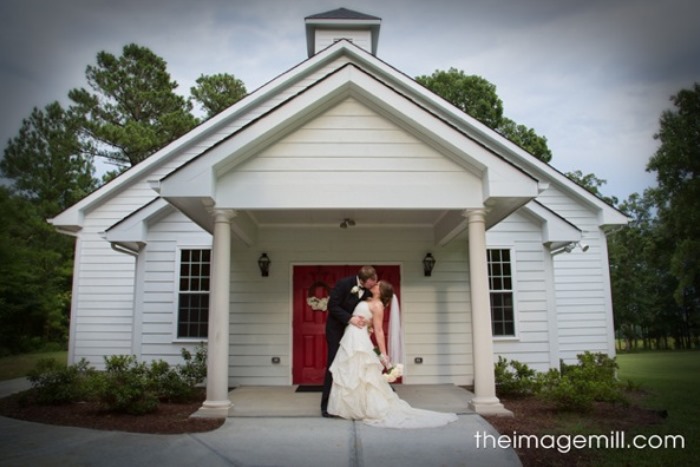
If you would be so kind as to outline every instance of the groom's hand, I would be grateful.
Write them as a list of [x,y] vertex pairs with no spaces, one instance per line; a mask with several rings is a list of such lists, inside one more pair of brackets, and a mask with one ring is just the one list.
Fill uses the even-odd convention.
[[361,328],[365,327],[366,323],[364,317],[360,316],[354,316],[350,319],[349,323],[359,328]]

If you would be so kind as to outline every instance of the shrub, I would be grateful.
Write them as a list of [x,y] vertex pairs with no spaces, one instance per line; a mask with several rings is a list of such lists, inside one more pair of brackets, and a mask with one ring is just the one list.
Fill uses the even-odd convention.
[[181,354],[185,362],[184,365],[178,365],[178,372],[181,378],[192,388],[202,383],[206,377],[207,373],[207,349],[201,344],[196,347],[194,355],[185,348],[181,348]]
[[536,371],[529,368],[526,364],[513,360],[509,361],[499,355],[498,361],[495,365],[495,376],[497,392],[499,396],[510,396],[519,397],[532,394],[536,388],[535,381]]
[[196,387],[203,382],[206,375],[206,350],[201,344],[193,353],[184,348],[180,351],[185,363],[172,367],[163,360],[153,361],[150,366],[145,363],[139,363],[134,355],[117,355],[105,357],[105,372],[98,372],[83,359],[76,365],[64,366],[51,359],[41,359],[29,374],[34,398],[40,404],[58,404],[74,402],[93,398],[98,400],[106,410],[138,415],[152,412],[157,409],[159,401],[178,402],[186,402],[193,399],[196,394]]
[[561,372],[553,369],[538,378],[539,394],[543,398],[554,402],[560,410],[583,412],[591,410],[595,401],[627,404],[623,391],[623,386],[616,378],[617,363],[614,359],[602,353],[595,353],[586,352],[577,356],[579,364],[573,365],[561,364]]
[[102,376],[102,381],[97,390],[100,401],[107,410],[137,415],[154,412],[158,406],[158,398],[150,383],[147,365],[137,362],[136,356],[118,355],[105,358],[106,369]]
[[67,366],[59,363],[54,359],[40,359],[27,376],[32,385],[32,393],[35,399],[39,404],[56,405],[80,401],[90,397],[96,373],[94,368],[89,367],[88,363],[84,358],[76,364]]
[[553,402],[559,410],[565,411],[584,412],[590,411],[594,400],[588,382],[576,382],[568,376],[563,376],[557,369],[550,369],[549,372],[538,374],[538,396],[546,400]]
[[623,392],[625,385],[617,380],[616,374],[618,367],[616,361],[605,354],[586,352],[577,356],[579,364],[571,365],[560,363],[561,371],[553,369],[543,373],[539,373],[520,362],[499,357],[495,367],[496,388],[499,396],[517,396],[536,395],[555,404],[559,410],[581,412],[590,411],[594,401],[628,404]]
[[194,355],[184,347],[181,351],[181,354],[185,363],[176,365],[173,369],[167,362],[160,360],[152,362],[149,371],[149,378],[160,400],[172,402],[186,402],[193,399],[196,394],[196,387],[203,382],[207,372],[206,361],[207,354],[205,348],[201,345],[197,347]]

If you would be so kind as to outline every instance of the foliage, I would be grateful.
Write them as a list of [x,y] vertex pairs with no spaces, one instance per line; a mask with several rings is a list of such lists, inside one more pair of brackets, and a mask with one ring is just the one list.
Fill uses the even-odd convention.
[[139,362],[135,355],[116,355],[105,357],[105,372],[98,372],[83,359],[76,365],[66,365],[57,363],[55,359],[40,359],[34,369],[29,372],[29,379],[33,384],[32,395],[39,404],[61,404],[96,399],[104,406],[106,410],[137,415],[153,412],[157,409],[159,401],[182,403],[190,401],[195,395],[196,386],[202,383],[206,375],[206,349],[200,344],[193,355],[189,350],[183,348],[181,352],[184,362],[173,367],[163,360],[154,361],[149,365],[144,362]]
[[0,298],[0,353],[26,352],[39,348],[45,341],[66,342],[69,309],[73,243],[71,239],[56,232],[45,220],[78,201],[95,187],[92,161],[81,154],[77,136],[79,121],[55,101],[42,110],[35,108],[29,117],[23,121],[18,135],[9,141],[0,164],[0,174],[10,180],[9,187],[0,187],[0,214],[4,221],[0,226]]
[[655,136],[661,143],[657,151],[648,163],[646,170],[656,172],[658,187],[652,191],[659,218],[674,246],[669,263],[670,270],[676,281],[676,285],[673,296],[677,305],[682,308],[685,316],[685,335],[680,337],[689,343],[693,339],[697,340],[700,324],[698,315],[700,311],[700,210],[696,209],[700,195],[700,83],[695,83],[693,89],[684,89],[671,98],[676,109],[664,111],[660,119],[660,130]]
[[573,181],[585,189],[610,205],[613,206],[617,205],[619,200],[615,197],[608,197],[603,195],[599,188],[603,185],[607,183],[607,181],[603,179],[599,179],[595,174],[591,173],[583,175],[582,171],[578,170],[573,172],[567,172],[566,176]]
[[150,413],[156,410],[158,406],[158,398],[149,378],[148,368],[144,362],[138,362],[134,355],[115,355],[104,358],[106,368],[97,390],[98,399],[107,410],[136,415]]
[[179,86],[171,79],[166,67],[166,62],[147,48],[132,43],[123,48],[122,56],[118,57],[104,51],[97,54],[97,65],[89,65],[86,70],[87,81],[93,93],[83,88],[70,90],[69,97],[74,103],[72,110],[82,117],[87,150],[121,167],[133,166],[190,130],[196,125],[196,120],[191,114],[191,104],[173,91]]
[[520,397],[534,394],[555,404],[559,410],[566,411],[585,412],[591,409],[594,401],[601,401],[619,403],[626,403],[623,393],[624,386],[616,378],[617,362],[605,354],[586,352],[577,356],[579,364],[571,365],[561,364],[561,370],[551,369],[546,372],[536,372],[523,363],[513,360],[509,361],[501,356],[495,366],[496,385],[499,396],[511,396]]
[[464,112],[475,118],[490,128],[495,129],[500,125],[503,117],[503,103],[496,93],[496,86],[480,76],[472,75],[467,75],[461,70],[451,68],[447,71],[437,70],[430,76],[424,75],[416,77],[416,81],[451,103]]
[[91,394],[91,382],[95,375],[95,370],[89,366],[87,361],[83,359],[77,364],[66,366],[52,358],[39,360],[34,368],[28,373],[28,378],[32,385],[32,393],[36,401],[40,404],[54,405],[82,401]]
[[547,373],[539,375],[538,380],[539,396],[555,403],[559,410],[568,411],[585,412],[591,409],[594,401],[620,403],[627,403],[623,393],[623,385],[616,379],[616,371],[618,367],[616,361],[605,354],[586,352],[577,356],[578,364],[572,365],[561,364],[561,372],[551,368]]
[[0,354],[26,352],[39,349],[46,342],[66,343],[68,318],[70,303],[70,283],[72,271],[72,240],[54,231],[41,215],[37,206],[21,197],[13,195],[6,188],[0,188],[0,212],[4,221],[0,224],[0,280]]
[[192,399],[196,395],[195,390],[197,385],[201,384],[206,376],[206,350],[203,346],[199,346],[194,355],[188,350],[183,347],[181,354],[186,364],[179,364],[175,367],[171,367],[167,362],[160,360],[152,362],[148,372],[148,376],[153,387],[161,401],[178,402],[186,402]]
[[58,102],[52,102],[43,110],[34,108],[29,118],[24,119],[18,135],[10,140],[4,151],[4,156],[0,162],[0,168],[3,176],[12,180],[13,191],[22,198],[30,201],[39,208],[40,214],[47,217],[55,215],[75,203],[95,188],[93,177],[94,167],[90,159],[83,157],[79,140],[76,135],[80,128],[80,122],[75,116],[65,111]]
[[661,143],[655,155],[650,159],[646,169],[657,173],[658,187],[647,189],[642,196],[633,193],[620,207],[630,218],[629,226],[608,233],[608,239],[616,332],[627,349],[635,349],[639,341],[646,348],[691,348],[700,346],[700,222],[696,201],[700,198],[700,182],[697,177],[700,166],[700,85],[696,84],[692,90],[681,90],[672,100],[676,108],[664,112],[660,119],[660,129],[656,137]]
[[186,348],[181,348],[181,354],[185,363],[177,366],[180,377],[192,388],[200,384],[205,380],[207,373],[207,349],[202,343],[196,347],[194,355]]
[[70,296],[70,283],[72,271],[73,240],[56,232],[45,220],[74,203],[94,188],[92,163],[80,155],[75,136],[77,121],[54,102],[42,110],[34,109],[31,116],[23,121],[19,135],[9,141],[0,164],[0,174],[11,181],[10,187],[0,187],[0,214],[4,221],[0,226],[0,289],[0,353],[26,352],[39,348],[45,341],[66,342]]
[[539,159],[545,162],[550,162],[552,155],[548,147],[546,138],[536,134],[534,130],[518,124],[503,116],[503,103],[496,92],[496,86],[480,76],[472,75],[467,75],[461,70],[451,68],[447,71],[436,70],[431,76],[424,75],[416,77],[416,81],[490,128],[495,130]]
[[246,87],[242,81],[229,74],[224,73],[207,76],[202,75],[196,80],[197,86],[190,88],[192,98],[197,101],[206,113],[206,118],[210,118],[229,107],[245,96],[247,93]]
[[499,355],[498,361],[495,365],[495,372],[496,388],[499,396],[510,396],[519,397],[529,395],[536,391],[536,371],[529,368],[526,364],[513,360],[509,360]]

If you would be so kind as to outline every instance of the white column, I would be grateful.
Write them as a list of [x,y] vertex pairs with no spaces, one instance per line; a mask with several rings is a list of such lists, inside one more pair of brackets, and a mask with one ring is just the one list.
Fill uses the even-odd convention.
[[213,244],[211,256],[211,267],[208,338],[206,399],[196,415],[202,417],[227,417],[229,409],[232,405],[228,395],[229,324],[229,308],[231,245],[231,220],[235,215],[235,211],[229,210],[214,210],[214,223]]
[[465,214],[468,219],[469,261],[472,319],[473,361],[474,367],[474,392],[475,396],[470,402],[471,408],[476,412],[482,414],[490,414],[513,415],[510,411],[506,410],[496,396],[495,386],[492,329],[488,279],[488,268],[486,250],[485,223],[485,211],[481,209],[468,210]]

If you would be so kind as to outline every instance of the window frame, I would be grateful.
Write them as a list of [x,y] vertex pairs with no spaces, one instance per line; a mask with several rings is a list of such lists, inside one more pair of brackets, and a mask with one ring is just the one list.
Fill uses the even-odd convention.
[[[489,305],[491,316],[491,322],[492,338],[499,341],[512,340],[519,340],[518,327],[518,323],[516,283],[517,283],[516,272],[515,249],[511,246],[487,246],[487,269],[489,293]],[[494,334],[494,308],[492,298],[493,294],[505,295],[510,292],[512,315],[512,320],[513,334]],[[492,262],[490,259],[492,251],[507,251],[509,258],[508,264],[510,265],[510,289],[492,289],[492,285],[494,278],[492,275]]]
[[[204,293],[201,291],[184,291],[180,290],[182,278],[182,265],[183,267],[182,257],[184,251],[209,251],[209,286],[206,292],[207,312],[209,314],[209,298],[211,291],[211,259],[212,247],[209,245],[178,245],[176,249],[176,254],[175,269],[173,272],[173,287],[174,301],[173,306],[174,310],[173,327],[173,341],[186,343],[195,342],[208,342],[208,329],[206,336],[194,337],[180,335],[180,298],[182,293],[194,295]],[[207,330],[208,326],[209,315],[207,321]]]

